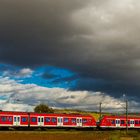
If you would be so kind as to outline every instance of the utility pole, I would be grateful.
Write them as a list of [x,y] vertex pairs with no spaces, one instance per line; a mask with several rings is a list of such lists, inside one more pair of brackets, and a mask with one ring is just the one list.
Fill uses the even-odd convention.
[[100,114],[100,118],[101,120],[102,112],[102,103],[100,101],[99,110]]
[[128,100],[126,98],[126,134],[128,131]]

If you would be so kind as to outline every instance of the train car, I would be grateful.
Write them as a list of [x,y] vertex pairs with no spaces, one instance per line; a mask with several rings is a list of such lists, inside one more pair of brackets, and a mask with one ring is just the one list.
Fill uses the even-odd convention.
[[127,128],[140,128],[140,117],[136,117],[132,116],[133,117],[129,116],[128,119],[128,123],[127,125],[126,122],[126,116],[103,116],[100,121],[99,123],[99,127],[102,128],[126,128],[126,125],[129,127]]
[[3,127],[11,127],[9,126],[16,127],[27,127],[29,125],[28,122],[28,116],[29,118],[28,113],[22,112],[0,112],[0,126]]
[[95,119],[91,116],[90,115],[72,114],[59,114],[51,113],[53,114],[45,113],[38,113],[30,112],[32,113],[26,112],[7,112],[1,111],[0,114],[0,126],[7,127],[43,127],[57,127],[55,128],[61,127],[65,127],[70,128],[68,127],[81,128],[91,128],[96,127],[96,123]]
[[[97,126],[101,128],[107,129],[108,128],[118,129],[126,128],[126,116],[103,116],[97,124],[95,120],[91,115],[77,114],[65,114],[47,113],[43,113],[25,112],[15,112],[1,111],[0,114],[0,127],[23,127],[34,128],[32,127],[41,128],[84,128],[96,128]],[[128,128],[140,128],[140,117],[130,116],[128,118]]]
[[72,114],[51,114],[41,113],[43,114],[37,113],[30,113],[30,127],[82,127],[80,128],[85,127],[96,127],[96,122],[94,118],[92,116],[88,115]]

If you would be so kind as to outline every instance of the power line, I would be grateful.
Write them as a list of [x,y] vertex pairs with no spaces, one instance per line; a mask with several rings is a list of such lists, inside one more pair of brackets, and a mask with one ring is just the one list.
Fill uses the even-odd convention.
[[128,100],[126,98],[126,134],[128,131]]
[[102,112],[102,102],[100,102],[99,109],[100,114],[100,118],[101,120]]

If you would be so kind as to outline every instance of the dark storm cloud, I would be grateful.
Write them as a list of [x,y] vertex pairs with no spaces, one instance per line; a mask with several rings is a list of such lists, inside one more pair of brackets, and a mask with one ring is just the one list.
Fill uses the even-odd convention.
[[[47,64],[68,68],[79,73],[80,76],[93,79],[104,81],[104,85],[101,81],[96,88],[100,90],[107,88],[114,92],[117,90],[121,91],[121,89],[135,91],[135,95],[140,89],[140,41],[139,37],[140,23],[140,14],[139,16],[140,2],[137,0],[133,1],[129,0],[105,0],[107,1],[99,0],[58,0],[27,0],[23,1],[19,0],[0,0],[0,61],[17,65],[26,65],[31,66]],[[78,83],[80,88],[87,84]],[[91,88],[96,83],[92,82],[89,88],[95,90]]]

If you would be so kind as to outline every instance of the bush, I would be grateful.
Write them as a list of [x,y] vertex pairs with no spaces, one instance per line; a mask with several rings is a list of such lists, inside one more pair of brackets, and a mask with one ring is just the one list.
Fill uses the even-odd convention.
[[37,105],[34,109],[34,112],[39,113],[54,113],[54,110],[47,105],[45,104],[41,104]]

